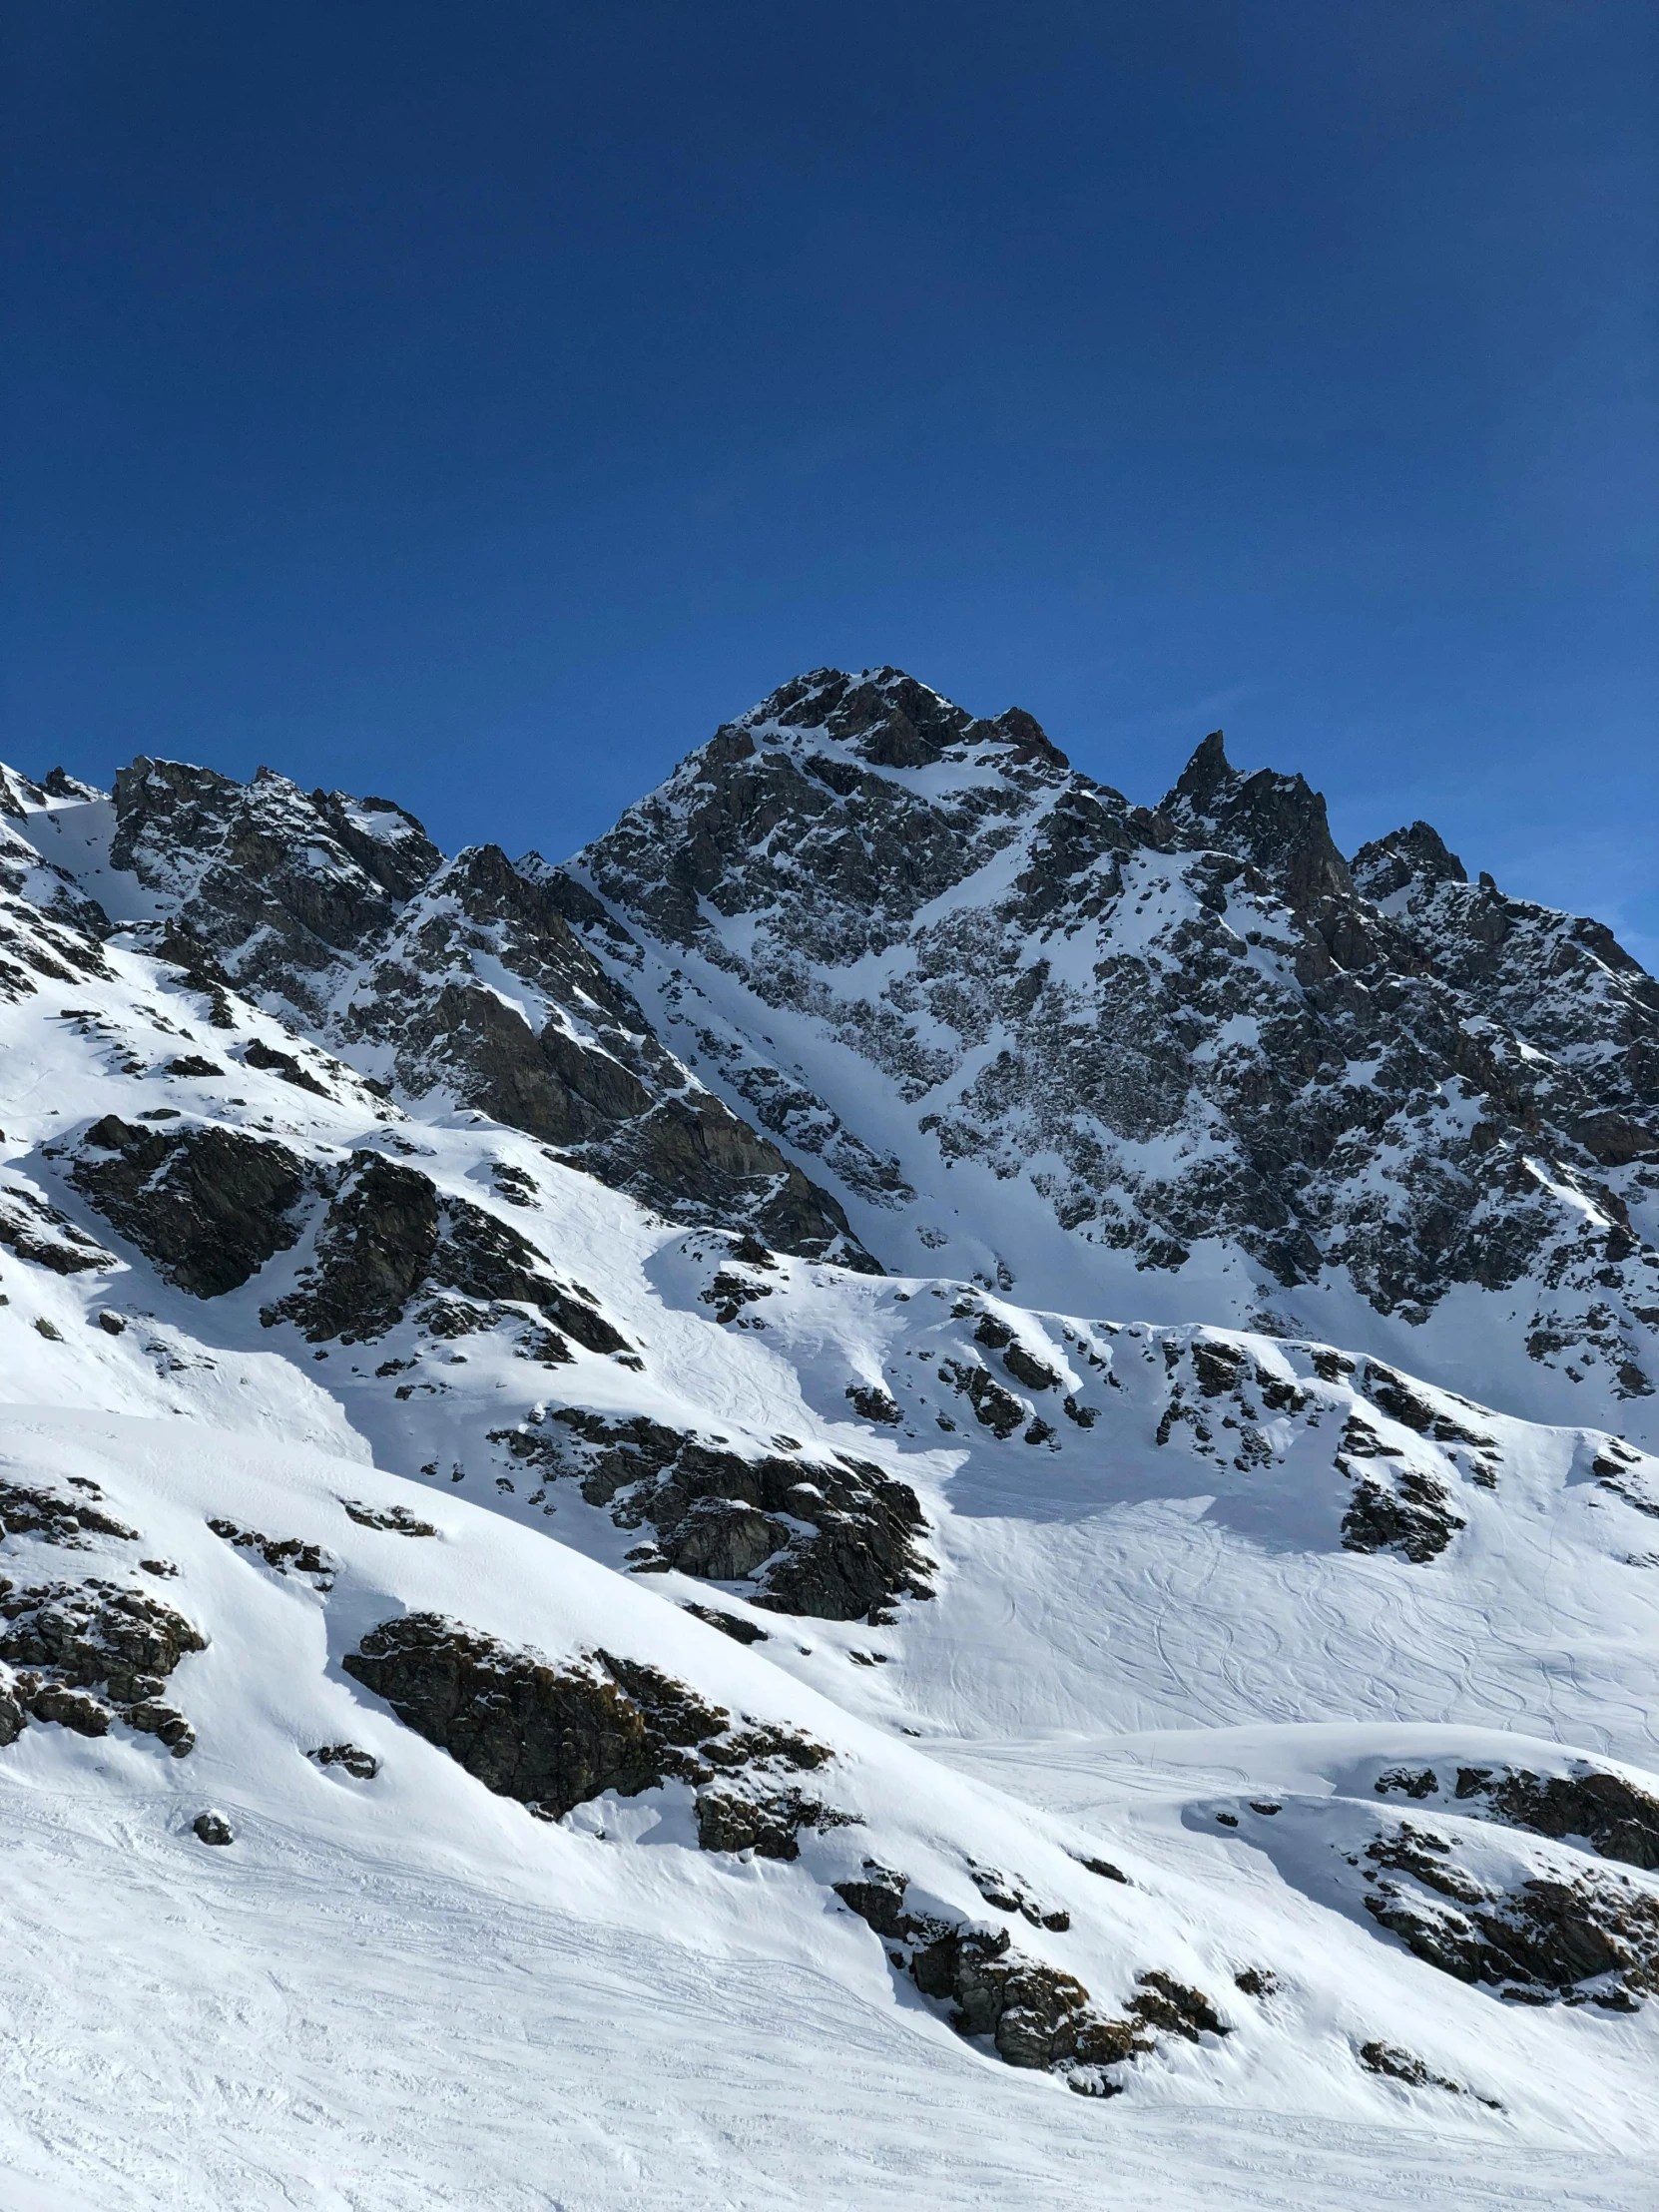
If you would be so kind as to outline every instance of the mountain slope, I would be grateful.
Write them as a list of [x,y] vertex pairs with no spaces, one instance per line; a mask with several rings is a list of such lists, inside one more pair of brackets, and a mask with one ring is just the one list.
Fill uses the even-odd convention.
[[[1659,1463],[1584,1390],[1548,1425],[1311,1330],[1127,1317],[936,1273],[874,1274],[831,1232],[766,1239],[791,1171],[648,1206],[618,1163],[481,1104],[482,1061],[419,1043],[446,992],[526,1007],[515,1052],[581,1020],[587,1061],[629,1052],[666,1087],[604,1140],[623,1146],[673,1097],[713,1115],[604,965],[667,958],[556,870],[474,853],[443,863],[395,809],[147,767],[125,798],[13,777],[0,911],[0,1810],[10,1905],[0,2155],[22,2203],[486,2206],[1028,2200],[1142,2205],[1445,2202],[1639,2206],[1656,2132],[1651,2085],[1659,1977],[1659,1755],[1648,1692],[1659,1603]],[[984,801],[980,760],[887,771],[936,778],[979,872],[1012,862],[1028,798],[1066,783],[1039,732],[1010,716],[983,742],[1001,797]],[[1243,836],[1207,785],[1206,837]],[[1401,1340],[1431,1350],[1446,1300]],[[852,742],[904,751],[879,717]],[[1316,868],[1298,897],[1349,898]]]
[[12,778],[16,846],[55,870],[62,896],[96,900],[88,926],[161,950],[211,990],[235,982],[280,1018],[325,1040],[366,1074],[415,1098],[466,1102],[563,1149],[589,1171],[681,1219],[746,1222],[781,1245],[868,1265],[835,1206],[663,1050],[638,1009],[571,933],[566,908],[594,921],[592,901],[520,875],[496,846],[471,849],[446,862],[415,820],[389,801],[302,791],[269,770],[245,787],[207,770],[140,759],[119,776],[111,800],[79,785],[54,791]]

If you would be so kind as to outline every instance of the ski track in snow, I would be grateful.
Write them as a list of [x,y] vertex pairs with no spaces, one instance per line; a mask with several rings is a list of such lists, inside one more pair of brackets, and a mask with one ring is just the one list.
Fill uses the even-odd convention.
[[[1048,2084],[1011,2077],[989,2093],[982,2063],[939,2044],[918,2055],[909,2025],[857,2002],[830,1976],[610,1931],[551,1909],[524,1911],[458,1880],[437,1884],[335,1856],[324,1873],[181,1881],[125,1841],[67,1840],[58,1821],[13,1813],[7,1843],[8,1993],[0,2047],[8,2087],[6,2212],[292,2206],[311,2212],[417,2212],[436,2204],[502,2212],[644,2212],[647,2207],[878,2207],[905,2196],[938,2208],[1027,2205],[1207,2212],[1219,2195],[1254,2212],[1315,2205],[1391,2212],[1402,2206],[1639,2212],[1655,2195],[1623,2160],[1362,2122],[1165,2107],[1153,2115],[1055,2100]],[[93,1986],[63,1973],[64,1957],[95,1940],[110,1968]]]

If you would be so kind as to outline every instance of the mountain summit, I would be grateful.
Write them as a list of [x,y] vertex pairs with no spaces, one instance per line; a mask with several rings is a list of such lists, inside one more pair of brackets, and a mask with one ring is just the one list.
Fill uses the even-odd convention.
[[1341,855],[1322,801],[1300,776],[1235,771],[1218,732],[1203,740],[1172,792],[1150,811],[1071,770],[1026,714],[977,722],[895,670],[818,672],[778,691],[718,735],[577,859],[572,871],[606,909],[605,958],[700,1074],[826,1184],[882,1265],[905,1269],[924,1251],[1035,1300],[1331,1331],[1543,1417],[1644,1419],[1659,1365],[1659,989],[1602,926],[1471,884],[1423,823]]

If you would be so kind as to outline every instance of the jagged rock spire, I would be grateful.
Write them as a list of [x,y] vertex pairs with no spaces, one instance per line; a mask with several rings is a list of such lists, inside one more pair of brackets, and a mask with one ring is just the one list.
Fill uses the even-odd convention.
[[1322,898],[1347,894],[1353,888],[1348,865],[1331,835],[1324,797],[1313,791],[1301,774],[1285,776],[1266,769],[1246,777],[1232,767],[1226,756],[1223,733],[1218,730],[1205,737],[1159,810],[1183,834],[1183,841],[1218,847],[1256,864],[1280,887],[1292,906],[1301,909]]

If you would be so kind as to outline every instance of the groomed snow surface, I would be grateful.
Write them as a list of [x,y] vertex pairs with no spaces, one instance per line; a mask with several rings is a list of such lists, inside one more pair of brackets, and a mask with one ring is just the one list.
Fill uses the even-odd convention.
[[[355,1526],[337,1500],[403,1503],[411,1485],[309,1449],[218,1439],[195,1424],[17,1409],[6,1422],[9,1469],[91,1481],[181,1571],[166,1593],[212,1631],[209,1650],[186,1663],[198,1751],[178,1762],[148,1738],[31,1728],[4,1759],[7,1967],[1,2011],[8,2207],[533,2207],[930,2205],[1334,2206],[1649,2205],[1652,2036],[1641,2016],[1497,2006],[1299,1895],[1263,1853],[1194,1832],[1219,1790],[1329,1791],[1370,1759],[1552,1752],[1472,1730],[1319,1727],[957,1747],[940,1763],[846,1717],[754,1656],[565,1548],[451,1496],[438,1503],[435,1541]],[[888,1971],[870,1932],[836,1908],[815,1869],[698,1853],[669,1788],[546,1825],[483,1790],[340,1675],[337,1655],[374,1619],[434,1604],[557,1655],[607,1638],[765,1719],[789,1719],[833,1742],[882,1852],[1010,1860],[1085,1916],[1096,1878],[1066,1867],[1064,1845],[1105,1844],[1132,1874],[1064,1954],[1109,1987],[1112,1958],[1156,1957],[1215,1988],[1235,2034],[1143,2063],[1124,2097],[1098,2104],[965,2046]],[[229,1502],[250,1525],[301,1529],[340,1562],[331,1593],[271,1572],[206,1529]],[[1357,2036],[1407,2043],[1470,2086],[1462,2097],[1376,2081],[1353,2062]],[[348,1736],[384,1762],[371,1784],[314,1768],[302,1748]],[[1221,1966],[1271,1958],[1284,1992],[1263,2007],[1228,1987]],[[233,1823],[234,1847],[205,1849],[189,1824],[209,1804]]]

